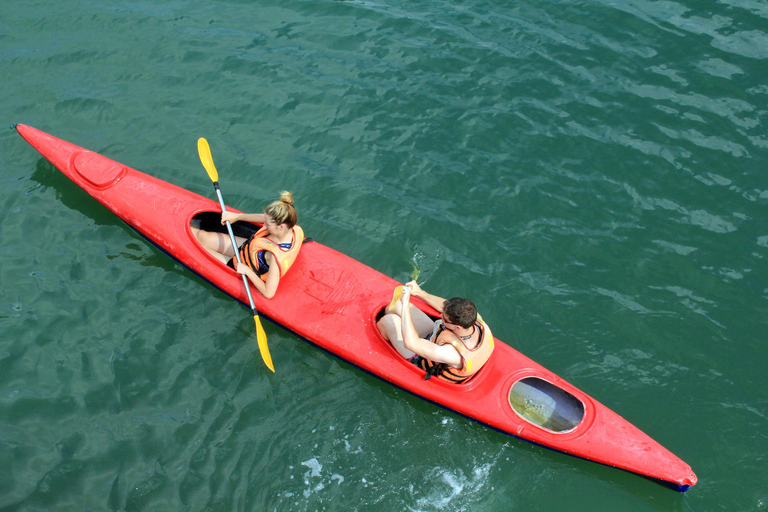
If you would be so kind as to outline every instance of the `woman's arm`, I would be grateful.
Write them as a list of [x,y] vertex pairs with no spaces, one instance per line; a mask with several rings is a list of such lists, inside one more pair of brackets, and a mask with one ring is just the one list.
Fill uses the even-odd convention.
[[263,224],[265,215],[262,213],[234,213],[228,211],[222,214],[221,223],[223,226],[227,220],[232,223],[239,221],[255,222],[256,223]]
[[242,275],[246,275],[254,286],[265,298],[270,299],[275,296],[280,280],[280,272],[276,262],[274,260],[274,256],[268,251],[265,256],[266,263],[270,266],[271,271],[267,273],[267,278],[264,282],[250,267],[243,263],[236,264],[236,271]]

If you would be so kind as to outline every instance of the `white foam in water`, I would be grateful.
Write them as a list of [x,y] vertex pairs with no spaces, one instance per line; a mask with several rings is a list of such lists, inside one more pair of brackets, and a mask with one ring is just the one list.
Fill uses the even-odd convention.
[[304,497],[307,498],[314,492],[318,492],[324,489],[325,485],[321,482],[316,485],[313,489],[306,489],[303,493]]
[[314,477],[319,477],[322,469],[322,465],[315,457],[306,461],[302,462],[302,465],[310,468],[310,474],[307,476]]
[[[309,497],[311,494],[322,491],[326,486],[326,482],[323,481],[322,474],[323,465],[317,460],[319,459],[313,457],[313,458],[301,463],[301,465],[310,469],[304,474],[304,482],[308,487],[302,492],[305,498]],[[345,481],[344,476],[335,473],[330,476],[330,482],[334,481],[340,485]],[[317,479],[318,477],[321,481],[315,484],[309,480],[312,479]]]
[[[442,510],[446,508],[453,510],[465,503],[471,503],[487,483],[492,464],[486,464],[473,469],[471,476],[464,475],[463,471],[449,471],[441,468],[433,470],[438,478],[429,478],[428,481],[434,482],[434,486],[427,490],[428,495],[417,500],[417,508],[410,509],[416,511],[422,508]],[[462,503],[455,503],[458,499]]]
[[357,454],[362,453],[362,449],[359,445],[353,452],[352,447],[352,446],[345,438],[344,442],[346,451],[353,454]]

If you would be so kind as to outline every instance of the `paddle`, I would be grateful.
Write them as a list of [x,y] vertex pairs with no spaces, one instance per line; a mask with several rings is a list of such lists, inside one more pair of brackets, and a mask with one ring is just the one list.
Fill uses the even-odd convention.
[[421,271],[417,261],[415,257],[412,260],[412,265],[413,269],[412,274],[412,280],[418,282],[419,276],[420,278]]
[[[242,275],[243,281],[255,322],[258,345],[263,361],[271,371],[275,372],[268,346],[265,332],[261,324],[259,316],[254,304],[247,276]],[[223,214],[227,211],[223,200],[218,181],[218,173],[215,167],[208,142],[205,138],[199,138],[198,143],[198,150],[201,161],[214,185]],[[234,234],[230,222],[226,221],[227,229],[232,243],[235,250],[235,256],[239,265],[241,262]]]

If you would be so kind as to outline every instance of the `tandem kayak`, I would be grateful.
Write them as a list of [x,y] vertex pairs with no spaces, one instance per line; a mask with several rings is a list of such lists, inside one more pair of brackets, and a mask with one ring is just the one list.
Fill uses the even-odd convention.
[[[278,292],[271,300],[253,292],[256,308],[264,316],[340,358],[404,390],[512,436],[568,454],[641,475],[683,492],[698,482],[690,466],[619,415],[563,379],[497,339],[494,354],[480,372],[462,384],[451,384],[436,379],[424,380],[425,372],[403,359],[379,333],[375,320],[391,299],[397,281],[320,243],[305,243],[290,272],[282,278]],[[195,239],[190,228],[192,223],[219,225],[220,205],[213,200],[138,171],[98,154],[25,125],[16,125],[17,132],[59,170],[153,244],[208,281],[243,304],[249,303],[241,276],[208,253]],[[431,316],[438,313],[415,299],[413,303]],[[254,226],[236,222],[235,229],[253,230]]]

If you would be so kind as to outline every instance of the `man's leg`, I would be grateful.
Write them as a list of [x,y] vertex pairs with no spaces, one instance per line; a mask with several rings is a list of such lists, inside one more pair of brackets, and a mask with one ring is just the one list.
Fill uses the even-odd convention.
[[[391,342],[393,346],[404,358],[409,359],[416,354],[405,347],[403,342],[402,329],[402,319],[400,315],[396,313],[390,313],[381,318],[377,325],[383,337]],[[426,339],[431,335],[433,329],[434,323],[430,317],[414,306],[410,305],[411,310],[412,320],[419,337]],[[398,301],[396,311],[401,311],[402,305]]]

